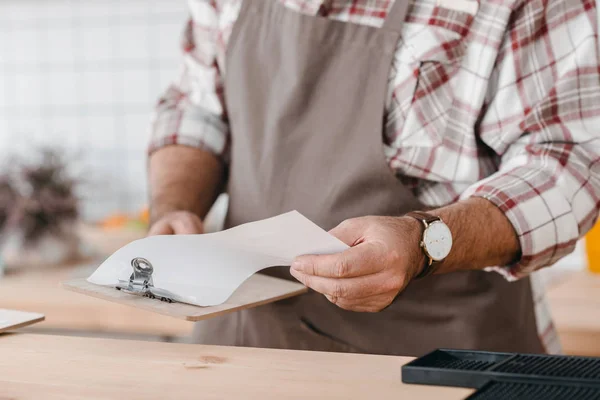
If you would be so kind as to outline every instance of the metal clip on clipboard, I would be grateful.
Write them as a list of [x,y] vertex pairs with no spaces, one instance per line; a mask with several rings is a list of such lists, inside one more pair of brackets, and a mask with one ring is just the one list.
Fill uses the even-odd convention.
[[159,300],[170,303],[174,301],[173,296],[170,292],[154,287],[152,279],[153,267],[151,263],[146,259],[139,257],[133,259],[131,262],[133,272],[128,281],[119,280],[116,289],[132,294]]

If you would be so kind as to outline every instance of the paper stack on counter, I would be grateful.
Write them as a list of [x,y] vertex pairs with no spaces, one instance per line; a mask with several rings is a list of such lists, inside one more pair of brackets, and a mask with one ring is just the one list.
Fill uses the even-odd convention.
[[274,266],[289,266],[295,257],[306,254],[326,254],[344,251],[348,246],[322,229],[298,212],[294,211],[279,216],[238,226],[225,231],[210,234],[196,235],[154,236],[132,242],[114,253],[88,278],[88,282],[98,285],[116,287],[123,282],[128,282],[132,276],[132,261],[138,259],[146,260],[152,264],[152,281],[154,288],[169,293],[174,301],[200,306],[214,306],[224,303],[247,279],[260,270]]
[[44,321],[45,317],[43,314],[25,312],[14,310],[0,309],[0,333],[2,333],[24,327],[39,322]]

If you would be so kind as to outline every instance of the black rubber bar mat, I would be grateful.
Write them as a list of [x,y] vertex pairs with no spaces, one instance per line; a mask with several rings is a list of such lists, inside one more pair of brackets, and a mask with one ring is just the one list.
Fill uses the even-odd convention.
[[548,355],[520,354],[439,349],[432,352],[407,364],[402,367],[402,380],[406,383],[477,388],[481,388],[492,380],[512,380],[542,383],[568,383],[592,385],[600,385],[600,358],[588,357]]
[[547,384],[526,382],[492,381],[485,385],[475,393],[468,397],[466,400],[564,400],[568,399],[579,400],[600,400],[600,386],[595,387],[564,383],[560,384]]

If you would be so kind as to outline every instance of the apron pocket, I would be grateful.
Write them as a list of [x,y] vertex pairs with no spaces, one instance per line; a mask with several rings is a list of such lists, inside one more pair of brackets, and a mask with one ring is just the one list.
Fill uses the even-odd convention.
[[322,331],[317,327],[305,318],[301,317],[299,321],[301,330],[302,332],[307,334],[307,341],[311,349],[315,351],[339,352],[350,353],[361,353],[361,351],[353,346],[338,339]]

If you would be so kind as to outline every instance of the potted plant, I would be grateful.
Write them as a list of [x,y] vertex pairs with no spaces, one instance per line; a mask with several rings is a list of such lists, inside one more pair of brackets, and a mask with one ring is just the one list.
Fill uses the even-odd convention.
[[0,222],[4,220],[2,258],[8,270],[24,267],[35,267],[60,264],[67,262],[79,256],[79,240],[77,232],[77,223],[79,215],[79,203],[75,193],[76,180],[68,174],[67,163],[58,151],[45,149],[40,152],[39,162],[18,166],[12,179],[5,179],[4,194],[0,194]]

